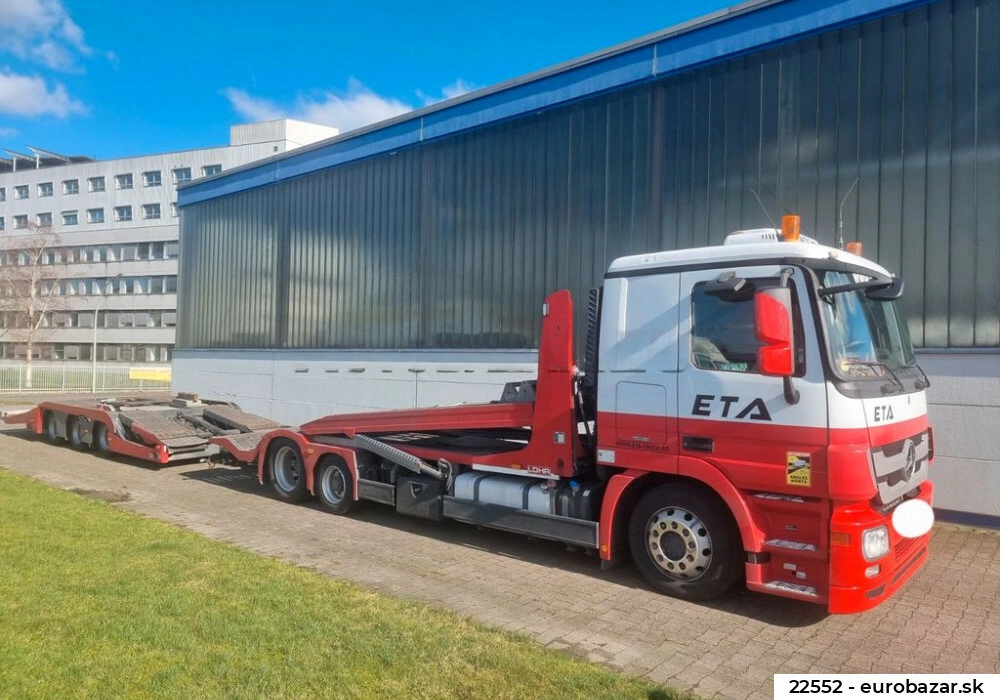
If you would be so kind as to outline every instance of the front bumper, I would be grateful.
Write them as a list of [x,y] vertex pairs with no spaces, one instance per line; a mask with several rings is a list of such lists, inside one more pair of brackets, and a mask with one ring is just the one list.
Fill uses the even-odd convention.
[[[883,514],[873,509],[867,501],[834,507],[831,520],[830,577],[828,608],[831,613],[858,613],[875,607],[890,597],[920,570],[927,558],[931,532],[916,538],[905,538],[896,533],[891,522],[891,512]],[[876,561],[866,561],[860,552],[863,531],[881,525],[888,526],[890,538],[890,552]],[[932,505],[933,486],[930,481],[923,481],[916,497]],[[878,565],[878,574],[866,576],[866,569]]]

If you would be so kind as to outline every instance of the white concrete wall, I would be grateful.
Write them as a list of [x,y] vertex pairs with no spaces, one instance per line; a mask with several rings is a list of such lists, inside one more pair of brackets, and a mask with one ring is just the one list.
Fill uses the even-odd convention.
[[293,426],[328,414],[396,408],[433,406],[497,400],[507,382],[534,379],[537,353],[530,351],[485,352],[413,351],[326,351],[176,350],[173,363],[173,390],[200,394],[204,398],[234,401],[244,409]]
[[[207,398],[235,401],[245,409],[293,426],[330,413],[488,401],[498,399],[504,383],[534,378],[535,352],[361,351],[268,351],[178,350],[173,357],[173,391],[196,392]],[[1000,518],[1000,353],[919,353],[918,360],[932,380],[929,397],[937,458],[932,476],[937,488],[936,507],[949,510]]]
[[928,391],[930,419],[934,429],[936,459],[932,476],[937,488],[935,506],[944,509],[1000,517],[1000,351],[985,353],[964,353],[954,351],[945,353],[918,352],[918,361],[933,383]]

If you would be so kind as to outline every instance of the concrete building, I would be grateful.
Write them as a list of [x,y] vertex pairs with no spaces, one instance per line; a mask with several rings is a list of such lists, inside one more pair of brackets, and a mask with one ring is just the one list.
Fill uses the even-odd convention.
[[[106,160],[64,156],[32,147],[29,154],[8,150],[0,162],[0,231],[9,259],[0,261],[4,265],[18,264],[12,251],[21,247],[28,229],[49,228],[53,236],[43,259],[58,295],[37,336],[36,356],[44,359],[91,360],[95,312],[99,314],[97,334],[99,360],[138,362],[169,362],[175,339],[178,238],[177,186],[336,135],[337,129],[291,120],[231,126],[229,146]],[[0,359],[22,358],[26,350],[12,314],[0,314]]]
[[842,212],[845,236],[906,280],[905,308],[918,356],[931,379],[931,418],[935,426],[938,507],[1000,518],[1000,65],[1000,0],[756,0],[595,54],[193,184],[180,190],[182,244],[178,342],[174,363],[175,388],[238,401],[246,408],[293,424],[328,412],[497,398],[500,384],[532,373],[540,302],[548,292],[568,286],[579,303],[616,256],[718,243],[731,231],[761,227],[785,213],[799,213],[805,233],[833,246]]

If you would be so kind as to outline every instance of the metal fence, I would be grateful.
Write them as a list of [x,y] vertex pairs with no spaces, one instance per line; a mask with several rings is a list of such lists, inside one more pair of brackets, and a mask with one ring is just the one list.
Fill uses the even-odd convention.
[[170,389],[170,365],[99,363],[95,365],[85,362],[54,362],[36,361],[31,364],[30,379],[27,364],[21,361],[0,361],[0,393],[70,392],[113,391],[161,391]]

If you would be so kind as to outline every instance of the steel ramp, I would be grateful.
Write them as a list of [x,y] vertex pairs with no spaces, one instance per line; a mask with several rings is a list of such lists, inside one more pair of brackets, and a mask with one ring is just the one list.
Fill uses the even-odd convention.
[[237,429],[244,433],[250,433],[255,431],[268,430],[281,427],[280,423],[257,415],[244,412],[234,407],[221,405],[217,406],[205,406],[202,411],[203,417],[221,425]]

